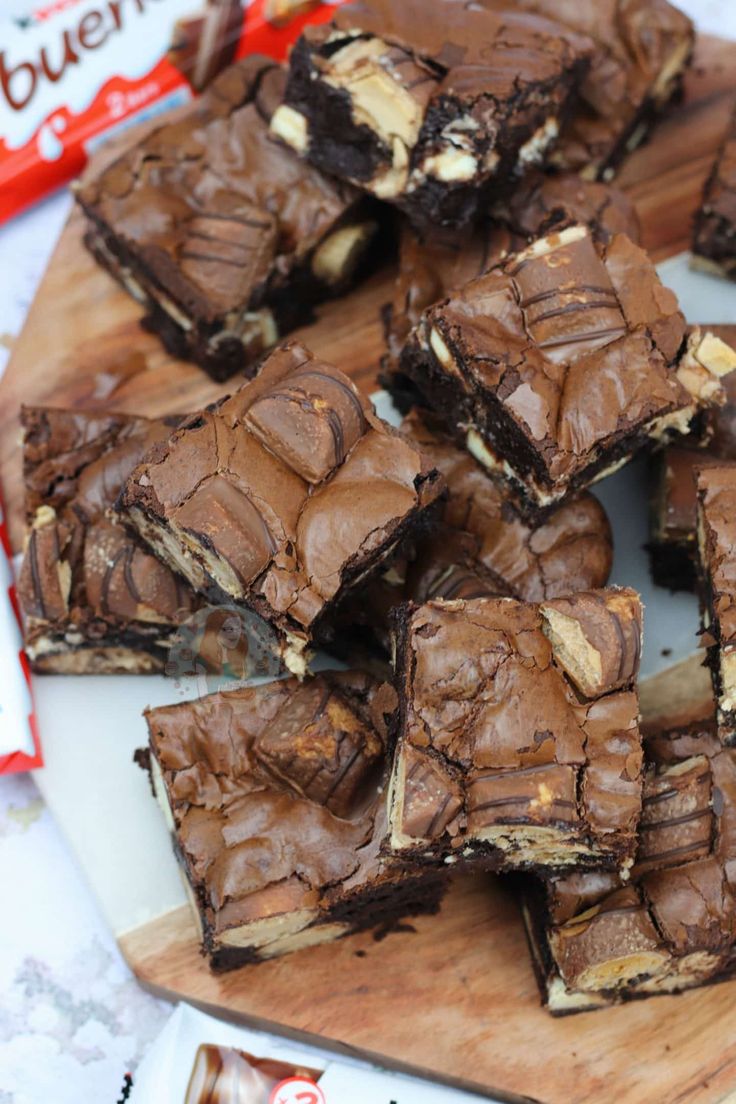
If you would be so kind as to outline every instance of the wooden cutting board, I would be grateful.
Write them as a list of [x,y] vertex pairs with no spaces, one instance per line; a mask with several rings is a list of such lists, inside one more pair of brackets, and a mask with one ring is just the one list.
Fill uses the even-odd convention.
[[[409,1067],[499,1097],[565,1104],[615,1101],[619,1104],[708,1104],[736,1100],[736,983],[555,1021],[540,1008],[523,933],[513,902],[500,882],[480,877],[457,881],[438,916],[418,919],[415,934],[397,933],[376,944],[369,933],[220,977],[211,976],[198,950],[195,928],[187,908],[178,908],[118,936],[122,951],[140,980],[157,992],[190,1000],[284,1032],[368,1054],[384,1064]],[[81,245],[81,220],[73,214],[60,239],[0,386],[0,467],[15,547],[20,547],[22,496],[17,416],[21,400],[87,408],[104,406],[151,415],[192,409],[230,389],[210,382],[197,368],[169,359],[155,338],[139,330],[139,309],[90,259]],[[736,46],[709,37],[700,41],[684,102],[659,129],[649,145],[632,156],[618,179],[635,200],[643,223],[644,243],[658,261],[687,248],[691,218],[733,102]],[[300,334],[319,354],[331,359],[371,391],[381,348],[379,309],[389,296],[391,276],[387,271],[342,301],[325,306],[317,323]]]

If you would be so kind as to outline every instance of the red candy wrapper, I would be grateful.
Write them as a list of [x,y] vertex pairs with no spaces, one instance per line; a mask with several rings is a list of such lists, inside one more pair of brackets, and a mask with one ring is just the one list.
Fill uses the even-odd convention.
[[0,775],[32,769],[42,765],[41,751],[33,703],[29,666],[22,647],[19,610],[12,576],[10,547],[1,498],[0,501],[0,763]]
[[329,20],[336,4],[313,0],[58,0],[33,9],[25,19],[0,16],[0,223],[81,173],[91,152],[111,134],[189,99],[226,65],[250,53],[263,53],[282,60],[306,23]]

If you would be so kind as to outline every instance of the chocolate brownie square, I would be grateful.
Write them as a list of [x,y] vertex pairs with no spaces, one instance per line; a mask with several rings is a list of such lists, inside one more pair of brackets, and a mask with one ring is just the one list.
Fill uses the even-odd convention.
[[656,120],[681,93],[684,75],[691,60],[695,38],[694,26],[688,16],[666,0],[607,0],[603,2],[581,3],[576,0],[517,0],[519,10],[553,18],[570,31],[588,36],[595,45],[589,69],[580,87],[578,107],[562,132],[551,159],[555,166],[579,171],[589,178],[610,179],[622,160],[645,139]]
[[[399,356],[412,328],[419,322],[422,311],[454,290],[498,264],[509,254],[523,249],[532,239],[577,223],[588,225],[595,240],[604,244],[617,233],[625,233],[633,241],[639,241],[639,223],[634,206],[623,192],[604,183],[585,180],[573,173],[553,174],[533,173],[508,198],[493,202],[473,225],[461,231],[432,227],[419,232],[407,222],[402,225],[399,242],[399,270],[395,281],[393,298],[384,310],[384,331],[388,351],[382,362],[382,383],[389,389],[403,413],[417,396],[409,381],[397,378]],[[401,389],[402,381],[406,388],[406,396]]]
[[616,588],[585,592],[536,604],[505,598],[431,601],[422,606],[402,606],[396,613],[396,674],[401,713],[389,799],[390,845],[394,852],[420,860],[495,869],[553,870],[600,867],[625,871],[632,866],[641,804],[642,758],[636,683],[641,645],[641,604],[634,591]]
[[713,723],[705,721],[649,735],[645,743],[647,763],[636,862],[626,883],[614,873],[580,872],[541,885],[525,887],[523,909],[530,944],[544,1003],[552,1013],[558,1015],[598,1008],[638,998],[681,991],[728,979],[736,970],[736,752],[722,747]]
[[604,245],[596,243],[588,226],[576,225],[541,238],[424,312],[402,352],[399,368],[422,393],[425,406],[440,414],[478,459],[521,496],[530,512],[540,512],[623,465],[642,447],[660,445],[690,429],[701,408],[725,400],[720,378],[733,368],[735,353],[714,335],[694,329],[688,336],[675,295],[663,286],[647,254],[621,233]]
[[440,871],[415,870],[380,853],[386,830],[384,774],[390,723],[397,702],[392,689],[356,672],[325,672],[303,683],[294,678],[215,694],[193,701],[147,711],[150,748],[149,764],[156,794],[170,828],[200,926],[203,948],[216,971],[270,958],[378,925],[385,932],[402,917],[436,911],[445,882]]
[[283,90],[285,72],[269,59],[251,56],[224,71],[192,105],[155,129],[98,174],[93,171],[76,187],[76,197],[88,220],[87,243],[97,258],[147,311],[144,324],[158,334],[172,354],[195,361],[218,381],[243,371],[252,373],[259,355],[291,330],[313,319],[313,305],[348,286],[377,229],[376,210],[355,190],[306,165],[269,135],[269,120]]
[[283,103],[272,116],[272,132],[318,167],[398,205],[418,224],[462,225],[471,220],[490,191],[509,190],[529,166],[543,164],[573,102],[573,94],[587,70],[593,43],[545,18],[463,0],[402,0],[369,0],[339,7],[331,24],[307,27],[291,53],[289,78]]
[[296,342],[270,353],[258,376],[228,398],[188,420],[132,473],[120,498],[121,511],[161,558],[213,601],[234,601],[262,616],[276,634],[275,646],[291,672],[304,674],[309,644],[329,640],[333,612],[353,587],[387,562],[409,535],[430,519],[430,509],[444,490],[442,477],[423,457],[418,447],[383,422],[346,376]]
[[153,445],[166,439],[180,421],[27,406],[21,412],[24,435],[23,454],[28,532],[17,586],[23,620],[25,649],[34,671],[72,674],[146,673],[162,671],[175,630],[196,608],[197,598],[183,580],[153,556],[144,544],[109,513],[128,475]]

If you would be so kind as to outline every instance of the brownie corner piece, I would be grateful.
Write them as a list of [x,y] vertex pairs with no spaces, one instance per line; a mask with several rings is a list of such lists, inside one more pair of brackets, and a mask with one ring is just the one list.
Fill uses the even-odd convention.
[[556,0],[519,0],[524,9],[557,19],[571,30],[589,35],[595,44],[590,69],[580,89],[579,101],[553,152],[552,161],[556,168],[575,169],[588,178],[610,180],[623,160],[645,140],[654,123],[682,93],[684,75],[691,61],[695,42],[695,27],[688,15],[667,0],[649,0],[635,5],[626,0],[612,0],[604,4],[561,4]]
[[329,638],[331,615],[348,592],[395,553],[404,539],[431,516],[429,510],[444,491],[443,479],[418,448],[377,417],[371,404],[344,374],[295,342],[275,350],[264,363],[259,376],[220,403],[189,420],[129,478],[120,501],[122,511],[159,556],[211,599],[237,602],[257,613],[275,630],[278,650],[291,671],[304,674],[310,644]]
[[312,320],[314,306],[349,286],[377,233],[378,205],[306,164],[270,137],[268,121],[281,95],[285,70],[268,58],[253,56],[242,59],[219,75],[199,99],[150,131],[111,163],[89,171],[74,190],[87,221],[85,242],[92,253],[145,310],[144,326],[159,335],[170,354],[198,362],[214,379],[223,380],[237,373],[252,373],[260,355],[293,329]]
[[522,911],[543,1001],[553,1015],[565,1015],[661,994],[674,993],[731,978],[736,970],[736,901],[731,873],[736,855],[736,840],[732,827],[736,801],[736,751],[721,746],[712,717],[676,727],[649,732],[645,741],[646,764],[636,860],[625,881],[616,872],[580,871],[522,886]]
[[699,564],[701,612],[709,665],[716,699],[718,730],[724,744],[736,745],[736,583],[736,463],[710,461],[697,470],[697,539]]
[[284,102],[272,116],[271,131],[313,164],[402,207],[417,224],[463,225],[473,218],[484,193],[500,186],[507,188],[531,165],[544,163],[571,105],[573,94],[587,70],[593,46],[590,40],[540,16],[449,0],[426,3],[370,0],[339,7],[331,24],[305,29],[292,54]]
[[725,137],[704,188],[701,206],[696,214],[693,233],[693,265],[736,280],[736,108],[730,118]]
[[390,688],[357,671],[324,672],[304,682],[292,678],[211,695],[198,700],[147,711],[152,778],[199,921],[204,949],[214,970],[225,970],[337,939],[354,931],[377,927],[386,932],[403,917],[437,911],[446,880],[437,871],[415,870],[381,853],[386,823],[383,782],[395,696]]
[[621,466],[643,447],[654,447],[688,431],[699,409],[725,400],[721,377],[731,369],[735,353],[714,334],[688,330],[674,294],[663,286],[647,254],[622,233],[604,243],[596,242],[588,226],[577,224],[542,237],[425,311],[402,351],[399,367],[423,393],[425,404],[445,418],[475,456],[516,492],[530,512],[543,510]]
[[632,863],[641,804],[642,756],[636,683],[641,645],[641,603],[635,591],[611,587],[535,604],[502,597],[432,602],[400,608],[395,622],[397,691],[400,703],[399,736],[390,787],[389,810],[392,849],[415,859],[501,869],[553,870],[597,865],[626,871]]
[[17,588],[22,617],[25,651],[35,672],[67,674],[149,673],[163,670],[169,646],[179,626],[196,609],[196,595],[109,512],[125,478],[151,447],[170,434],[178,419],[150,419],[128,415],[25,406],[21,412],[27,531]]

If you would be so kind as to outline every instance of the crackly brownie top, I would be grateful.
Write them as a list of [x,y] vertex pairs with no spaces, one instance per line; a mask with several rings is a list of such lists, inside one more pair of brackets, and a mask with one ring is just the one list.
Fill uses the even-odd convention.
[[339,894],[340,887],[377,877],[384,867],[377,854],[385,819],[379,788],[387,739],[387,723],[397,705],[392,689],[358,672],[325,672],[305,682],[292,678],[254,687],[222,692],[191,702],[147,711],[151,751],[160,769],[174,823],[177,842],[191,879],[221,930],[247,921],[280,905],[285,910],[316,905],[325,894]]
[[590,38],[596,44],[589,71],[580,88],[581,106],[563,132],[558,153],[559,163],[569,168],[582,168],[589,164],[605,163],[649,96],[657,100],[665,99],[672,90],[671,82],[686,65],[694,43],[694,29],[691,20],[676,7],[664,0],[600,0],[584,5],[575,0],[518,0],[518,8],[558,20],[560,24]]
[[559,971],[569,987],[605,989],[636,980],[639,974],[664,972],[687,955],[701,954],[700,966],[717,965],[719,956],[729,952],[736,940],[736,752],[722,747],[712,722],[706,721],[680,728],[649,733],[644,743],[647,761],[636,860],[629,885],[622,887],[615,874],[582,873],[550,881],[548,889],[548,905],[551,924],[549,942]]
[[441,494],[441,478],[412,443],[383,423],[348,378],[295,342],[270,354],[257,377],[221,403],[184,424],[133,473],[122,498],[123,508],[134,507],[157,519],[188,545],[202,551],[211,578],[235,598],[246,598],[268,614],[308,628],[352,573],[360,574],[408,518]]
[[424,313],[415,339],[432,349],[441,368],[459,380],[463,390],[491,395],[532,445],[550,480],[568,477],[590,460],[606,442],[671,412],[690,406],[694,398],[678,376],[674,365],[685,338],[685,324],[674,294],[662,285],[648,256],[622,233],[597,248],[589,228],[578,225],[540,239]]
[[504,91],[510,96],[519,73],[526,79],[546,80],[558,70],[562,60],[570,59],[576,50],[588,49],[591,44],[580,36],[567,33],[555,21],[503,7],[499,4],[469,3],[465,0],[442,0],[429,4],[422,0],[408,0],[400,5],[387,0],[360,0],[337,9],[332,25],[325,30],[310,27],[307,33],[316,41],[332,35],[334,29],[352,34],[373,34],[425,60],[431,72],[444,78],[444,90],[466,86],[497,90],[493,84],[505,79]]
[[[605,585],[612,563],[612,540],[609,521],[599,501],[588,493],[565,502],[540,524],[525,520],[509,497],[473,457],[433,424],[430,416],[414,410],[403,420],[401,430],[413,439],[446,479],[449,494],[442,514],[445,525],[436,536],[420,542],[415,565],[410,570],[411,597],[420,602],[432,597],[467,597],[480,595],[478,574],[490,573],[491,592],[507,594],[530,602]],[[449,570],[453,563],[466,568],[464,576]],[[468,585],[476,589],[473,595],[467,590]],[[458,534],[458,540],[452,539],[450,531]]]
[[701,550],[704,571],[708,579],[711,611],[716,621],[720,642],[730,644],[736,642],[736,463],[707,463],[697,472],[697,495],[702,521],[703,546]]
[[243,308],[265,283],[278,258],[282,268],[314,246],[354,202],[357,193],[308,166],[269,136],[269,120],[281,97],[286,73],[266,58],[250,57],[224,71],[182,117],[160,126],[96,177],[86,180],[76,195],[88,214],[108,228],[128,252],[155,274],[156,281],[190,313],[208,320]]
[[27,515],[30,527],[18,584],[20,602],[28,622],[65,624],[72,621],[94,637],[97,624],[102,635],[107,622],[175,623],[192,611],[194,597],[186,586],[119,523],[108,515],[126,478],[152,445],[166,438],[180,419],[149,419],[116,414],[107,415],[27,406],[22,411]]
[[564,829],[631,853],[641,800],[641,751],[635,683],[640,655],[641,605],[634,591],[613,589],[586,592],[536,605],[500,598],[431,602],[409,609],[398,629],[400,693],[404,696],[400,750],[403,789],[399,833],[415,841],[450,838],[456,847],[500,823]]
[[437,227],[419,233],[407,223],[402,225],[399,264],[387,336],[391,354],[397,358],[405,339],[425,308],[500,262],[506,254],[523,248],[530,239],[575,223],[588,224],[595,240],[604,244],[617,233],[625,233],[635,243],[639,238],[639,223],[633,204],[623,192],[606,184],[587,180],[571,173],[552,175],[538,173],[530,176],[505,200],[496,202],[480,222],[467,231],[452,231]]

